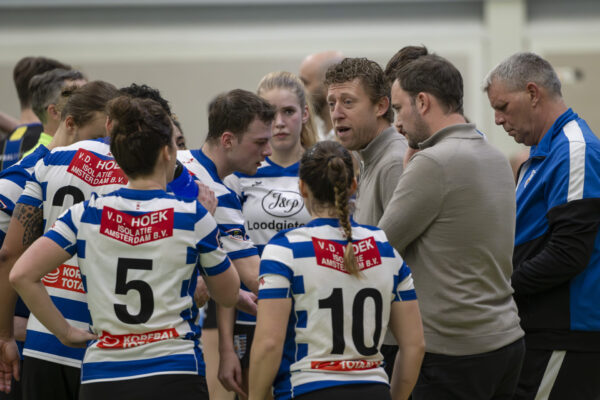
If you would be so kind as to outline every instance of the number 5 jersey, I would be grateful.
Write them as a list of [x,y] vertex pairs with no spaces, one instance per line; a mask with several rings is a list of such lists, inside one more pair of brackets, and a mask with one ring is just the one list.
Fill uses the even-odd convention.
[[410,270],[397,252],[388,242],[384,232],[375,227],[360,225],[352,222],[353,246],[361,274],[360,278],[348,274],[344,267],[343,253],[347,242],[337,219],[316,218],[303,227],[279,232],[263,250],[259,281],[259,299],[293,298],[289,319],[282,360],[274,385],[276,399],[287,399],[316,390],[341,385],[364,383],[388,383],[387,375],[382,367],[383,358],[379,351],[388,325],[392,302],[417,300]]
[[101,337],[89,345],[82,366],[82,383],[127,379],[162,374],[189,374],[204,375],[204,365],[199,344],[200,329],[196,322],[198,311],[193,300],[198,270],[207,275],[216,275],[230,267],[230,261],[219,245],[217,224],[212,217],[196,200],[183,200],[160,190],[137,190],[123,188],[102,197],[93,196],[89,201],[75,205],[63,214],[46,235],[70,253],[76,255],[86,289],[93,331]]

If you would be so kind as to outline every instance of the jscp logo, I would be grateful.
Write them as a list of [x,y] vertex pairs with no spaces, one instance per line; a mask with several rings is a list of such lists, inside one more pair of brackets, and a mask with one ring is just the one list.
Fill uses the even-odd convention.
[[270,215],[277,217],[289,217],[295,215],[301,211],[304,205],[301,195],[299,193],[292,191],[271,190],[262,200],[262,206],[265,212],[266,212]]

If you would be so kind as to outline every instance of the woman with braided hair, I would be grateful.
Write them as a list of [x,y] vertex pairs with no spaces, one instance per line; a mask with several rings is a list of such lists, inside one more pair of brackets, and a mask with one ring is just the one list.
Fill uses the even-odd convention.
[[[298,179],[300,159],[304,151],[316,143],[316,130],[307,93],[302,81],[292,73],[284,71],[270,72],[262,78],[258,86],[257,94],[270,103],[276,110],[274,119],[271,125],[272,135],[269,141],[272,151],[271,155],[267,156],[253,176],[237,172],[225,178],[224,183],[240,197],[248,235],[261,255],[265,246],[274,235],[283,230],[301,226],[310,221],[311,217],[304,204],[298,188]],[[240,387],[247,394],[249,362],[255,326],[255,316],[237,310],[232,338],[227,336],[228,329],[219,328],[219,339],[220,375],[229,371],[229,376],[238,376],[242,379]],[[225,381],[225,387],[236,390],[234,386]],[[224,319],[225,311],[220,309],[220,321]],[[235,374],[236,368],[242,372]]]
[[[250,362],[250,400],[263,399],[273,386],[274,399],[330,399],[334,398],[357,399],[371,398],[396,400],[408,398],[417,378],[424,350],[424,340],[418,305],[409,268],[388,242],[384,232],[375,227],[356,224],[350,217],[348,202],[357,185],[349,152],[336,142],[326,141],[315,145],[302,156],[299,172],[299,188],[305,204],[313,219],[303,227],[282,231],[273,237],[264,249],[261,260],[257,324]],[[398,342],[399,350],[390,389],[380,349],[388,325]]]

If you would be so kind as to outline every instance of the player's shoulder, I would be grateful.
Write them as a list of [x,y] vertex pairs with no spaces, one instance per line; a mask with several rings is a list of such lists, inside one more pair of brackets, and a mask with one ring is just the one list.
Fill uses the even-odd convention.
[[93,140],[85,140],[73,143],[67,146],[60,146],[54,148],[44,155],[45,165],[62,165],[67,164],[77,153],[85,162],[85,155],[93,155],[97,157],[112,158],[112,154],[110,152],[110,147],[108,143],[105,139],[97,139]]

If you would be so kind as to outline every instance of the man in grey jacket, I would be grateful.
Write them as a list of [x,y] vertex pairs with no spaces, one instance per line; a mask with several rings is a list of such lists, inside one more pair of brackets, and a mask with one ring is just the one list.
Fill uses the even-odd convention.
[[417,147],[421,150],[411,158],[379,223],[391,243],[402,255],[412,270],[421,310],[426,340],[426,353],[418,382],[413,393],[414,400],[439,398],[468,399],[491,399],[510,398],[514,392],[524,356],[523,336],[510,284],[515,216],[514,182],[508,161],[500,152],[488,143],[474,125],[466,123],[462,108],[463,83],[460,73],[450,62],[436,55],[425,55],[398,70],[392,89],[392,103],[411,147]]
[[[391,125],[393,114],[390,105],[390,85],[381,68],[376,62],[363,58],[347,58],[330,67],[326,74],[325,83],[328,87],[327,99],[336,136],[343,146],[359,155],[361,164],[355,210],[353,216],[354,220],[361,224],[376,225],[390,200],[397,183],[403,171],[403,160],[407,147],[406,139]],[[381,350],[386,362],[386,372],[391,376],[397,349],[393,336],[388,335]]]

